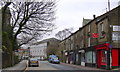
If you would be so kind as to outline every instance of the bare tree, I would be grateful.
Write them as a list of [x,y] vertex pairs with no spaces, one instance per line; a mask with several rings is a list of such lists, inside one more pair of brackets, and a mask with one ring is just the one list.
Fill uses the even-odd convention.
[[35,39],[38,39],[39,38],[44,34],[53,30],[54,26],[54,22],[53,22],[55,18],[55,10],[56,4],[55,6],[55,1],[49,0],[43,0],[39,2],[12,2],[11,7],[10,5],[11,10],[12,18],[11,22],[13,35],[13,43],[14,45],[17,39],[18,41],[18,45],[19,43],[18,47],[23,46],[21,45],[26,44]]
[[73,28],[67,28],[65,29],[61,31],[60,31],[56,34],[55,35],[59,40],[63,40],[69,36],[71,35]]

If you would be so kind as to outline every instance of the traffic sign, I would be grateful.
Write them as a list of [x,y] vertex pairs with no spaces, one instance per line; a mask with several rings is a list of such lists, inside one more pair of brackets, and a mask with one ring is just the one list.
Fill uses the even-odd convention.
[[113,48],[113,45],[111,44],[110,43],[109,48]]

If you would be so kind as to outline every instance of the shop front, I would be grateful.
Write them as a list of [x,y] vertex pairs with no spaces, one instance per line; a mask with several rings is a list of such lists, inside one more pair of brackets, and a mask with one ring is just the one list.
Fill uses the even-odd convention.
[[96,46],[95,47],[97,54],[97,59],[96,57],[97,61],[97,66],[98,68],[111,69],[116,68],[120,66],[120,49],[118,48],[113,48],[111,44],[107,43],[103,43],[105,44],[101,44]]
[[112,67],[111,68],[113,69],[119,67],[120,67],[120,49],[118,48],[113,48],[111,52],[112,52],[112,56],[111,54],[112,58]]
[[85,53],[85,66],[94,67],[96,67],[96,52],[94,48],[92,47],[88,47],[90,48],[86,48]]
[[111,52],[107,50],[109,50],[108,46],[109,48],[109,44],[107,43],[103,44],[97,45],[95,47],[97,53],[96,56],[97,67],[100,68],[108,69],[107,68],[107,66],[110,66],[110,63],[107,62],[110,62],[110,57],[107,57],[111,55],[108,55],[108,52]]
[[76,54],[76,64],[79,65],[85,66],[85,50],[83,49],[77,49]]
[[65,55],[65,63],[68,63],[68,52],[66,50]]
[[80,58],[81,63],[80,64],[81,66],[85,66],[85,50],[79,50]]
[[71,64],[73,63],[73,59],[74,55],[73,57],[73,51],[69,51],[67,52],[66,53],[66,63]]
[[69,53],[69,63],[72,64],[73,64],[74,58],[74,53],[75,52],[71,51]]

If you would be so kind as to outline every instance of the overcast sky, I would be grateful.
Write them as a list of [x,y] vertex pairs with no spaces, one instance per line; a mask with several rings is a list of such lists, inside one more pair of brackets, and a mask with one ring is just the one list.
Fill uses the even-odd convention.
[[[77,29],[78,31],[79,27],[82,27],[82,23],[83,17],[86,19],[93,19],[93,14],[95,14],[97,16],[101,15],[106,12],[106,7],[108,12],[108,0],[58,0],[57,4],[57,8],[56,15],[57,18],[55,22],[57,29],[54,30],[51,34],[51,36],[44,37],[47,38],[54,37],[54,34],[61,30],[66,29],[64,28],[69,28],[73,27],[75,32]],[[110,9],[112,9],[118,6],[118,3],[120,0],[110,0]]]
[[[97,16],[104,14],[106,11],[106,7],[108,12],[108,0],[57,0],[56,15],[56,22],[55,20],[56,29],[52,31],[54,32],[50,33],[50,35],[44,36],[43,40],[44,39],[54,37],[55,37],[55,35],[57,32],[66,28],[70,28],[73,27],[74,29],[74,31],[72,32],[74,32],[80,28],[78,27],[82,27],[82,22],[83,18],[86,19],[93,19],[93,15],[95,14]],[[110,0],[110,9],[112,9],[118,6],[118,3],[120,0]]]

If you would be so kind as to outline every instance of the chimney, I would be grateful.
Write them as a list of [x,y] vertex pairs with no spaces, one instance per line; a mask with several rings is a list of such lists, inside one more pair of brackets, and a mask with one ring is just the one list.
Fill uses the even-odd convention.
[[96,15],[93,15],[94,20],[96,17]]

